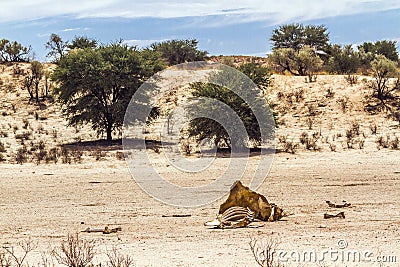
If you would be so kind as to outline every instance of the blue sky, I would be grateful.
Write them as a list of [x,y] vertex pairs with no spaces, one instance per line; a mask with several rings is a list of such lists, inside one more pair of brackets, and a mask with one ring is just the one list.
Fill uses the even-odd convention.
[[292,1],[252,0],[248,1],[224,0],[172,0],[168,1],[152,0],[72,0],[68,1],[44,0],[29,1],[21,0],[2,2],[0,12],[0,39],[16,40],[26,46],[31,45],[39,60],[45,60],[45,44],[51,33],[56,33],[66,40],[70,40],[77,36],[85,36],[96,39],[102,43],[107,43],[121,39],[140,46],[146,46],[155,41],[192,38],[199,40],[199,48],[207,51],[213,55],[264,55],[271,50],[270,36],[273,29],[284,23],[301,22],[305,24],[324,24],[329,28],[331,43],[348,44],[358,44],[364,41],[374,41],[384,39],[400,41],[400,0],[304,0]]

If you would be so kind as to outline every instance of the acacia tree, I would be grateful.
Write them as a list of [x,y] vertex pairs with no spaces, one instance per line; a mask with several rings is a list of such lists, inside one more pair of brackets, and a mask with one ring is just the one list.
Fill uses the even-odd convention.
[[85,36],[76,36],[71,42],[71,44],[67,44],[68,49],[80,49],[91,48],[93,49],[97,47],[97,41],[93,39],[91,39]]
[[33,61],[30,66],[29,71],[29,73],[24,77],[24,81],[23,82],[24,86],[27,90],[30,96],[30,100],[35,100],[36,103],[39,103],[39,87],[40,81],[41,81],[44,74],[43,67],[41,63],[37,61]]
[[329,35],[327,27],[324,25],[307,25],[305,26],[304,27],[303,34],[303,38],[304,46],[309,46],[315,49],[315,50],[319,50],[326,51],[327,48],[329,44]]
[[51,80],[51,76],[52,72],[48,70],[44,70],[46,71],[43,71],[44,85],[42,92],[42,96],[47,98],[49,95],[52,85]]
[[300,24],[286,24],[274,29],[270,39],[273,43],[273,52],[270,56],[270,60],[283,72],[286,71],[294,75],[308,76],[310,81],[316,71],[319,70],[322,64],[321,57],[326,59],[326,52],[329,47],[329,34],[326,27],[323,25],[306,25]]
[[160,53],[161,55],[167,62],[170,66],[187,62],[199,61],[203,61],[206,57],[208,53],[207,51],[202,51],[198,49],[197,44],[198,46],[198,41],[194,39],[188,39],[184,40],[170,40],[162,42],[152,44],[150,47],[151,49]]
[[25,47],[21,44],[16,41],[10,41],[6,39],[2,39],[1,41],[0,39],[0,62],[28,62],[31,51],[31,47]]
[[308,81],[311,82],[315,82],[316,80],[316,73],[322,69],[322,66],[323,62],[316,53],[315,49],[312,48],[308,46],[305,46],[299,50],[297,57],[297,69],[301,72],[308,77]]
[[354,50],[351,45],[345,45],[343,48],[338,45],[333,45],[330,50],[331,57],[329,59],[328,64],[328,68],[329,72],[337,74],[345,74],[349,75],[357,72],[358,69],[361,65],[361,61],[359,53]]
[[281,48],[275,49],[269,57],[270,61],[277,66],[280,71],[283,72],[287,71],[292,74],[298,76],[308,76],[310,82],[313,81],[313,77],[316,72],[320,70],[323,62],[316,53],[314,49],[310,47],[306,46],[297,51],[292,48]]
[[[192,94],[194,98],[206,98],[198,104],[192,105],[188,107],[188,112],[197,118],[190,121],[188,131],[189,137],[193,137],[199,142],[207,137],[214,142],[217,147],[227,147],[240,149],[249,145],[249,142],[256,146],[263,141],[261,136],[260,123],[253,112],[254,108],[264,112],[261,119],[265,120],[269,127],[273,128],[275,126],[274,121],[267,120],[273,115],[266,106],[260,87],[265,88],[270,84],[270,75],[265,68],[259,66],[255,66],[255,63],[247,63],[250,64],[241,68],[251,76],[249,77],[259,84],[259,88],[251,84],[247,84],[235,70],[228,68],[222,70],[211,75],[208,82],[198,82],[191,84]],[[244,136],[235,132],[236,126],[230,112],[216,108],[214,100],[220,101],[225,104],[233,111],[237,114],[247,133],[249,139],[244,139]],[[201,114],[207,113],[211,111],[216,114],[231,128],[229,133],[218,121],[206,117],[196,117]],[[231,88],[235,88],[253,100],[252,106],[244,101],[240,96],[231,91]]]
[[380,40],[382,41],[370,42],[365,42],[362,44],[358,46],[358,49],[363,51],[365,53],[370,53],[373,55],[383,55],[388,59],[397,62],[399,59],[399,57],[397,49],[396,50],[397,43],[396,41],[384,40]]
[[79,125],[85,123],[90,123],[93,129],[100,135],[106,133],[106,138],[108,141],[112,140],[112,133],[122,126],[125,112],[131,98],[138,88],[145,80],[156,72],[161,70],[163,67],[157,54],[146,51],[140,51],[119,43],[92,48],[72,50],[67,54],[63,56],[53,74],[53,80],[57,82],[58,86],[54,90],[58,100],[62,103],[63,113],[67,118],[70,125]]
[[394,87],[390,87],[388,83],[389,79],[398,76],[397,63],[388,59],[382,55],[378,55],[371,63],[371,71],[372,69],[374,79],[370,87],[374,90],[374,94],[379,100],[383,101],[387,98],[391,96],[392,92],[396,90],[399,90],[398,85],[398,81]]
[[313,47],[316,50],[324,50],[328,47],[329,39],[329,33],[327,32],[327,28],[323,25],[306,25],[295,23],[297,24],[288,24],[282,25],[275,29],[273,31],[272,35],[270,39],[273,43],[273,49],[288,48],[295,49],[293,50],[298,51],[305,46]]
[[250,78],[260,89],[265,90],[271,83],[271,74],[268,68],[265,67],[257,63],[253,62],[248,62],[250,63],[246,63],[239,66],[238,69],[240,71]]
[[49,40],[46,44],[46,49],[50,50],[47,55],[47,57],[53,58],[53,62],[57,62],[62,59],[62,58],[66,52],[68,47],[68,42],[64,42],[60,36],[54,33],[52,33]]
[[33,61],[30,68],[33,81],[34,90],[35,94],[35,100],[37,104],[39,101],[39,85],[44,73],[43,71],[43,67],[41,63],[37,61]]

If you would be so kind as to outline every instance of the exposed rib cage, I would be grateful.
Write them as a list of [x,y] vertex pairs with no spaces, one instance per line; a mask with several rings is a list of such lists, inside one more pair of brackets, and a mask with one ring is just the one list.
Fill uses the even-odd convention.
[[245,208],[237,206],[235,206],[226,210],[223,214],[219,214],[215,220],[211,221],[205,223],[206,226],[213,226],[219,228],[234,228],[245,227],[249,224],[254,221],[254,212],[249,209],[250,208]]

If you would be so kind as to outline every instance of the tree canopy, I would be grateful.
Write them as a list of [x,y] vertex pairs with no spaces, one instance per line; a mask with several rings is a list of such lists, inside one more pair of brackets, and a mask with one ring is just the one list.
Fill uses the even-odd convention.
[[68,42],[67,41],[63,41],[61,37],[53,32],[50,37],[48,42],[46,44],[46,49],[50,50],[47,55],[47,57],[52,58],[54,62],[56,62],[61,59],[67,51],[68,46]]
[[292,74],[298,76],[307,76],[312,77],[321,67],[323,62],[317,55],[315,50],[308,46],[306,46],[297,51],[292,48],[279,48],[274,50],[270,57],[271,62],[277,65],[281,72],[287,71]]
[[271,83],[271,77],[270,70],[266,67],[254,62],[248,62],[250,63],[246,63],[239,66],[238,69],[240,71],[251,79],[259,88],[263,90],[267,88]]
[[373,74],[374,80],[371,86],[374,91],[375,96],[382,101],[386,98],[389,97],[392,92],[399,89],[396,86],[392,88],[389,87],[388,82],[389,78],[393,78],[399,75],[396,62],[389,59],[382,55],[378,55],[371,63],[371,67]]
[[323,25],[305,25],[297,23],[295,24],[288,24],[282,25],[275,29],[273,31],[272,35],[270,39],[273,43],[273,49],[288,48],[298,51],[305,46],[308,46],[316,50],[320,50],[324,51],[327,47],[329,43],[329,33],[327,32],[327,28]]
[[273,43],[273,52],[270,56],[271,62],[277,66],[282,72],[286,71],[294,75],[308,76],[310,81],[313,81],[312,77],[316,71],[320,69],[323,63],[319,55],[325,55],[329,47],[329,34],[326,27],[323,25],[305,25],[297,23],[295,24],[286,24],[274,29],[270,39]]
[[26,47],[16,41],[10,41],[6,39],[2,39],[1,41],[0,39],[0,62],[26,62],[30,61],[31,46],[27,47]]
[[58,63],[53,75],[53,79],[60,85],[55,88],[55,93],[63,108],[63,113],[67,118],[70,125],[78,125],[84,123],[90,123],[92,127],[100,135],[106,133],[107,140],[112,140],[112,133],[122,126],[125,112],[131,98],[142,83],[153,74],[159,71],[164,67],[159,58],[157,53],[150,51],[142,51],[117,43],[95,48],[77,49],[72,50],[63,56]]
[[396,41],[384,40],[380,40],[382,41],[370,42],[365,42],[357,47],[359,48],[357,49],[361,50],[366,53],[370,53],[374,55],[382,55],[386,57],[388,59],[396,62],[399,60],[399,56],[398,52],[396,48],[397,43]]
[[34,61],[31,63],[30,70],[30,74],[27,75],[26,78],[32,81],[32,85],[33,87],[31,91],[28,90],[32,101],[33,98],[36,102],[37,104],[39,101],[39,84],[42,78],[44,73],[43,69],[43,65],[39,62],[38,61]]
[[[272,113],[268,113],[269,111],[262,93],[259,88],[246,82],[238,72],[231,68],[228,68],[210,75],[209,82],[198,82],[191,84],[192,94],[194,98],[204,97],[206,99],[199,104],[189,106],[188,111],[194,116],[215,111],[229,129],[225,128],[221,123],[211,118],[205,117],[199,117],[190,121],[189,126],[189,136],[194,138],[198,141],[208,138],[214,142],[217,147],[226,147],[239,149],[246,147],[250,144],[257,146],[262,142],[261,129],[260,123],[253,112],[254,108],[261,112],[265,112],[260,119],[264,119],[274,129],[274,121],[268,121],[269,118],[273,118]],[[250,75],[252,79],[264,87],[270,83],[270,74],[261,70],[266,70],[259,66],[255,67],[255,62],[242,68]],[[230,110],[237,114],[247,133],[247,138],[239,133],[235,132],[238,128],[234,121],[234,119],[228,110],[222,109],[216,109],[214,100],[220,101],[228,106]],[[230,89],[235,88],[242,94],[246,95],[253,101],[251,105]]]
[[361,61],[359,53],[354,50],[351,45],[347,45],[342,47],[338,45],[333,45],[330,50],[331,57],[329,58],[328,65],[328,70],[330,73],[341,74],[351,74],[356,73],[358,69],[361,65]]
[[171,40],[155,43],[150,46],[151,49],[160,53],[163,58],[165,59],[169,66],[170,66],[187,62],[200,61],[204,61],[208,53],[207,51],[202,51],[198,49],[197,44],[198,46],[198,41],[194,39],[187,39],[185,40]]
[[85,36],[76,36],[71,42],[70,44],[67,44],[68,49],[80,49],[91,48],[93,49],[97,47],[97,41],[93,39],[91,39]]

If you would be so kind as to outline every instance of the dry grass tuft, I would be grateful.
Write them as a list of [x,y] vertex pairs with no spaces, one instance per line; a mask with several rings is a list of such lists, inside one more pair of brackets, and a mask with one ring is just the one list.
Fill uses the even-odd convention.
[[67,240],[62,242],[60,245],[52,250],[52,256],[56,259],[59,264],[65,265],[71,267],[85,267],[90,265],[95,255],[94,246],[93,242],[80,239],[78,234],[68,234]]
[[279,267],[283,265],[279,261],[277,253],[280,243],[280,241],[270,236],[262,239],[260,238],[252,238],[249,244],[254,257],[259,266],[264,267]]

